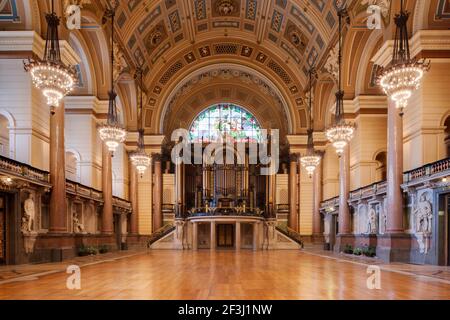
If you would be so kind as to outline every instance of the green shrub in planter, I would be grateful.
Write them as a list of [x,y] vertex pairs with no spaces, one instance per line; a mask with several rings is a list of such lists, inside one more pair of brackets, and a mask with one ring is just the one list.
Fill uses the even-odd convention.
[[374,247],[365,247],[363,251],[363,254],[368,257],[375,257],[376,255],[376,248]]
[[352,245],[347,244],[346,246],[345,244],[344,253],[347,254],[353,254],[353,249]]
[[96,248],[92,246],[86,246],[82,245],[78,250],[78,255],[82,257],[83,256],[96,255],[98,252]]
[[100,254],[104,254],[108,252],[109,250],[109,249],[107,245],[103,245],[101,246],[100,246],[98,250]]
[[361,248],[356,248],[355,250],[354,248],[353,254],[357,256],[361,256],[363,252]]

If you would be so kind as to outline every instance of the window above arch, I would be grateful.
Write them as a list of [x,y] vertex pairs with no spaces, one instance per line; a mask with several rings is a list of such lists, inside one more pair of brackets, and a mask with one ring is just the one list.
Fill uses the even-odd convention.
[[257,142],[261,140],[262,129],[256,118],[249,112],[243,108],[234,104],[225,103],[223,104],[217,104],[210,107],[199,114],[190,127],[190,136],[191,142],[214,142],[229,139],[234,142]]

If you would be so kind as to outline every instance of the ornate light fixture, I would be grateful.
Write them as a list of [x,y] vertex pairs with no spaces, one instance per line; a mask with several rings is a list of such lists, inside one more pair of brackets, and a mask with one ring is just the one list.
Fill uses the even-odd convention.
[[107,9],[104,18],[104,22],[106,18],[111,18],[111,27],[112,25],[111,36],[111,89],[109,92],[109,105],[107,122],[98,126],[98,131],[101,139],[106,145],[111,153],[114,153],[119,145],[125,141],[127,133],[125,129],[120,125],[117,112],[116,99],[117,95],[114,89],[114,76],[113,72],[114,68],[114,30],[115,10],[115,6],[113,6],[112,9]]
[[143,93],[142,89],[143,83],[143,72],[140,67],[137,71],[136,77],[140,76],[140,101],[138,111],[139,135],[138,142],[138,146],[137,150],[130,154],[130,159],[132,163],[135,167],[142,178],[147,169],[151,164],[151,159],[149,155],[145,152],[144,139],[144,131],[142,122],[143,102]]
[[354,135],[355,129],[354,125],[350,123],[346,123],[344,117],[344,92],[342,89],[341,79],[342,60],[342,19],[347,16],[347,12],[345,8],[338,9],[339,25],[339,42],[338,65],[339,70],[338,73],[338,90],[336,93],[336,101],[335,124],[331,127],[326,130],[326,136],[332,144],[336,150],[337,153],[340,157],[343,153],[345,148],[352,139]]
[[77,77],[75,69],[71,66],[67,66],[61,61],[61,57],[59,44],[58,27],[60,23],[60,19],[54,11],[54,4],[52,0],[51,13],[46,14],[47,27],[47,36],[43,59],[28,59],[28,61],[24,61],[24,69],[31,74],[33,84],[37,89],[41,90],[43,94],[47,99],[48,106],[54,107],[58,107],[62,99],[73,90],[73,88],[77,82]]
[[300,161],[302,165],[306,170],[310,178],[312,177],[316,168],[320,164],[321,156],[315,152],[314,148],[314,144],[313,135],[314,129],[312,117],[312,98],[313,92],[312,79],[314,73],[315,75],[315,71],[312,67],[309,72],[310,87],[309,106],[309,113],[308,144],[307,151],[305,155],[300,157]]
[[430,62],[423,59],[419,60],[411,59],[408,34],[407,23],[410,13],[404,10],[404,4],[402,0],[400,13],[396,15],[394,19],[396,26],[396,32],[393,53],[393,58],[391,62],[386,68],[380,69],[380,74],[378,78],[378,83],[383,89],[386,95],[396,102],[396,107],[401,110],[406,107],[413,92],[419,88],[425,72],[429,70],[430,66]]

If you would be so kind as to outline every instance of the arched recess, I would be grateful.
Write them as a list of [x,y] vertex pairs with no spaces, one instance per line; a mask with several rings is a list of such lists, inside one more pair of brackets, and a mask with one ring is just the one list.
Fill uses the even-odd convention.
[[376,181],[385,181],[387,177],[387,151],[385,150],[380,150],[376,152],[375,153],[373,159],[373,160],[377,162],[376,175]]
[[15,120],[11,113],[5,110],[0,109],[0,154],[5,157],[12,159],[15,159],[16,146],[15,143],[15,131],[14,133],[15,125]]
[[450,156],[450,110],[444,117],[442,123],[442,127],[444,127],[445,128],[444,141],[443,140],[444,146],[444,150],[446,150],[446,157],[449,158]]
[[83,10],[82,21],[83,28],[78,32],[82,37],[83,41],[81,41],[85,54],[89,57],[90,61],[93,85],[93,93],[101,100],[108,100],[108,92],[110,89],[110,60],[109,37],[106,32],[102,27],[101,22],[95,14],[88,10]]
[[67,149],[65,154],[66,158],[66,166],[65,170],[66,174],[66,179],[67,179],[74,182],[80,183],[81,181],[81,156],[79,152],[73,149]]
[[81,73],[80,78],[81,83],[79,83],[77,87],[71,95],[97,95],[96,80],[96,74],[91,70],[95,70],[89,50],[85,40],[79,30],[75,30],[70,33],[69,38],[69,43],[70,45],[78,55],[81,59],[81,63],[77,67],[78,72]]
[[280,99],[287,122],[287,131],[290,135],[296,133],[298,130],[295,125],[301,123],[298,113],[289,98],[288,94],[280,89],[278,85],[275,84],[273,80],[264,74],[262,70],[241,64],[229,62],[231,63],[218,63],[208,64],[195,69],[195,70],[185,72],[181,77],[173,81],[174,85],[167,92],[165,96],[160,100],[165,102],[156,111],[156,115],[153,119],[158,121],[152,125],[158,129],[159,134],[165,134],[164,122],[170,110],[170,104],[178,92],[191,80],[196,77],[198,77],[213,70],[232,70],[241,71],[245,73],[256,77],[268,85],[275,95]]

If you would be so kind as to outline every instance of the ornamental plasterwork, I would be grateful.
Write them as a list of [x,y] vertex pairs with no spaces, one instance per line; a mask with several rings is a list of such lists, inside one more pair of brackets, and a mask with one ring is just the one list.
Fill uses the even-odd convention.
[[366,5],[368,6],[373,5],[380,7],[380,11],[384,19],[386,19],[389,17],[391,2],[391,0],[362,0],[361,3],[363,6]]
[[[237,80],[245,84],[255,86],[265,95],[272,97],[276,104],[283,110],[284,108],[283,102],[276,92],[263,80],[256,76],[243,71],[230,69],[224,69],[215,69],[201,74],[189,80],[175,93],[169,103],[166,114],[169,114],[172,110],[177,100],[192,91],[193,87],[197,84],[206,84],[211,82],[216,79],[231,81]],[[283,115],[287,124],[286,114]],[[167,116],[165,120],[167,122]]]
[[121,75],[128,66],[124,55],[120,48],[120,47],[115,41],[114,43],[113,49],[114,57],[113,76],[114,82],[118,81]]
[[329,55],[325,64],[324,63],[324,68],[328,74],[330,74],[334,80],[335,81],[337,82],[339,69],[338,68],[338,43],[335,47],[330,50]]

